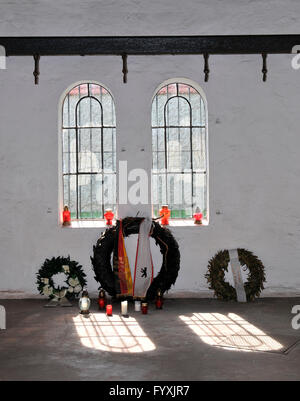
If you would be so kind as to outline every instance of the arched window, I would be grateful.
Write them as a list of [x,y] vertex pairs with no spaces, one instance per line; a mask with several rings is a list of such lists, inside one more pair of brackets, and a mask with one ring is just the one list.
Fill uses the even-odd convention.
[[158,217],[161,205],[168,204],[172,218],[192,218],[198,206],[203,214],[204,219],[208,219],[207,140],[207,115],[205,99],[195,87],[181,82],[172,82],[160,88],[153,99],[152,108],[152,151],[153,155],[152,188],[153,214]]
[[116,209],[116,127],[115,106],[112,96],[107,89],[98,84],[92,83],[83,83],[72,88],[68,93],[63,101],[62,132],[63,167],[63,199],[64,205],[68,205],[73,219],[102,219],[106,208]]

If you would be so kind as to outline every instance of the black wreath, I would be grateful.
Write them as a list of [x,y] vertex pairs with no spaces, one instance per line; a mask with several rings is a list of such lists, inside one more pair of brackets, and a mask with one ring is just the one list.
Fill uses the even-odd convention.
[[[180,254],[178,244],[169,229],[163,227],[158,223],[153,220],[153,225],[151,237],[155,239],[156,244],[160,247],[160,251],[163,256],[163,262],[160,271],[153,280],[147,292],[146,298],[150,300],[154,299],[159,288],[162,293],[170,289],[171,285],[175,284],[180,266]],[[116,226],[106,230],[98,240],[96,246],[93,247],[93,256],[91,258],[96,280],[112,297],[116,295],[114,275],[111,264],[111,257],[113,250],[117,231],[119,227],[119,220]],[[138,234],[140,224],[144,218],[132,218],[128,217],[122,220],[123,232],[124,237],[134,234]]]
[[[228,271],[228,266],[230,259],[228,250],[224,250],[219,252],[208,262],[208,271],[205,276],[209,285],[210,289],[214,290],[215,294],[218,299],[229,300],[237,300],[236,290],[227,282],[225,282],[225,271]],[[240,264],[248,270],[248,280],[244,285],[247,301],[251,301],[258,297],[264,288],[263,284],[266,280],[265,275],[264,266],[260,260],[250,251],[243,249],[237,249]]]
[[[62,289],[66,289],[70,286],[68,280],[72,278],[75,279],[77,278],[81,287],[85,287],[87,283],[85,279],[86,275],[83,270],[81,265],[77,262],[70,259],[70,256],[66,257],[54,257],[50,259],[47,258],[39,270],[37,274],[37,281],[38,291],[43,295],[43,290],[45,286],[44,279],[48,279],[49,283],[48,285],[54,289],[54,292],[60,291]],[[54,282],[52,277],[59,273],[64,273],[66,276],[65,284],[67,285],[62,288],[54,288]],[[79,293],[74,293],[66,292],[66,298],[71,300],[79,296]],[[69,271],[67,274],[63,269],[64,264],[65,265],[69,266]],[[50,299],[54,298],[54,293],[48,296]]]

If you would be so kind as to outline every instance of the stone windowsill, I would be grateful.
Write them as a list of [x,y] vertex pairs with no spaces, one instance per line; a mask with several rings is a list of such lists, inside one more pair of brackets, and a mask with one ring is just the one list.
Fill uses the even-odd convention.
[[[107,228],[105,220],[73,220],[71,226],[61,226],[64,228],[69,228],[67,229],[74,228]],[[204,226],[208,226],[208,222],[209,221],[205,220],[202,221],[202,225],[198,225],[194,224],[194,220],[192,219],[171,219],[170,222],[169,226],[170,228],[175,227],[193,227],[200,228]]]

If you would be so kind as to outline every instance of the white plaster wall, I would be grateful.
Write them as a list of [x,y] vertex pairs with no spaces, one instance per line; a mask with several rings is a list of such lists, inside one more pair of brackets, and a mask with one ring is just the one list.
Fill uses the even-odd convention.
[[[155,89],[161,82],[173,77],[184,77],[196,81],[207,95],[209,122],[210,193],[210,225],[201,227],[172,228],[173,232],[180,245],[182,260],[181,270],[173,294],[207,295],[207,286],[204,277],[208,260],[221,248],[245,247],[253,251],[261,258],[267,269],[267,281],[265,295],[275,294],[286,295],[300,293],[300,276],[298,264],[300,253],[300,218],[298,202],[300,195],[300,143],[299,128],[300,72],[291,68],[289,55],[268,56],[269,75],[266,84],[261,81],[261,57],[254,56],[210,56],[211,75],[208,83],[203,82],[203,59],[198,56],[129,57],[128,85],[122,84],[121,59],[116,57],[50,57],[41,59],[40,86],[33,86],[33,62],[31,58],[12,57],[7,60],[7,70],[0,70],[0,217],[0,290],[3,296],[36,295],[35,275],[40,265],[47,256],[68,255],[82,263],[88,275],[90,292],[96,291],[98,284],[94,281],[89,258],[101,229],[63,229],[57,224],[58,208],[58,104],[62,92],[73,83],[84,80],[96,80],[111,89],[116,101],[118,145],[118,158],[130,160],[130,168],[151,166],[151,140],[150,121],[151,99]],[[2,1],[0,5],[0,35],[116,35],[193,34],[291,33],[300,33],[300,3],[296,1],[170,1],[63,1],[58,2],[40,1]]]

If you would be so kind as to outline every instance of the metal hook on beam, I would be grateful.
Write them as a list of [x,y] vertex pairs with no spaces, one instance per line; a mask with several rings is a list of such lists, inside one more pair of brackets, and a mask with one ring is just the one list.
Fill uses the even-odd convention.
[[267,78],[267,71],[268,73],[267,66],[267,55],[266,53],[262,53],[263,65],[262,69],[263,77],[263,82],[266,82]]
[[37,54],[32,57],[34,57],[34,61],[35,65],[33,74],[34,76],[35,81],[35,85],[38,85],[39,83],[39,79],[40,71],[39,67],[40,55],[37,55]]
[[123,67],[122,71],[123,75],[123,82],[124,84],[127,83],[128,66],[127,65],[127,54],[123,54],[122,57],[123,63]]
[[208,59],[209,59],[209,55],[208,53],[204,53],[203,55],[204,59],[204,73],[205,75],[204,80],[206,83],[209,79],[209,72],[210,74]]

